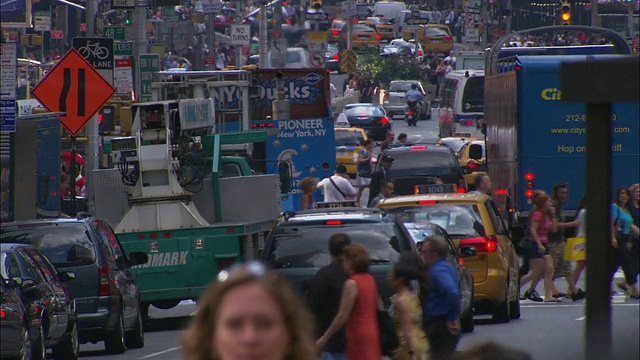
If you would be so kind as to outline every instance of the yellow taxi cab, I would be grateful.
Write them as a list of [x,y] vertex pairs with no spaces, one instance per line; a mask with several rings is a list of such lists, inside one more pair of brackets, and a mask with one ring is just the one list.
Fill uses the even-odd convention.
[[340,41],[340,33],[343,28],[346,30],[346,22],[342,20],[336,19],[334,19],[331,24],[330,28],[328,31],[328,42],[331,43],[336,43]]
[[368,138],[365,132],[362,128],[350,127],[336,127],[334,132],[335,136],[336,164],[343,164],[347,169],[347,173],[350,177],[355,178],[357,171],[357,166],[354,160],[354,154],[362,149],[362,143]]
[[[366,48],[378,49],[380,44],[381,36],[373,27],[362,24],[354,24],[352,27],[352,32],[351,36],[353,49],[368,49]],[[347,27],[345,26],[340,30],[339,37],[339,42],[345,49],[347,46]]]
[[453,48],[453,38],[448,26],[440,24],[429,24],[421,27],[418,31],[418,38],[425,52],[433,51],[439,54],[447,55]]
[[485,153],[485,142],[482,140],[469,140],[464,143],[457,153],[459,163],[461,167],[465,166],[469,167],[472,171],[471,173],[465,175],[465,179],[470,189],[475,189],[475,179],[478,174],[486,174],[486,159],[484,155]]
[[400,220],[407,223],[434,223],[444,228],[459,249],[462,246],[476,246],[477,256],[464,258],[464,265],[474,277],[474,313],[491,314],[495,322],[506,322],[520,317],[519,278],[519,264],[514,245],[509,237],[507,227],[500,214],[496,205],[488,195],[469,193],[432,193],[439,191],[447,191],[443,185],[423,185],[419,192],[424,194],[399,196],[385,199],[379,202],[377,206],[393,214]]
[[369,17],[365,20],[359,21],[359,23],[375,28],[380,35],[382,41],[389,42],[395,38],[394,27],[390,20],[376,17]]

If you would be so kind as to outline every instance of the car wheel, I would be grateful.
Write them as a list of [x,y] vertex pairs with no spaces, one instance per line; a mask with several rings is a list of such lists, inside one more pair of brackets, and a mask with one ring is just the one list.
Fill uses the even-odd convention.
[[21,341],[19,353],[19,360],[31,360],[31,348],[32,346],[30,329],[28,324],[25,324],[22,330]]
[[136,320],[135,325],[133,330],[127,334],[126,339],[126,348],[143,348],[145,343],[143,325],[143,319],[142,314],[139,307],[138,311],[138,315]]
[[45,338],[46,336],[44,328],[44,322],[41,322],[42,325],[40,326],[38,334],[36,339],[30,343],[31,347],[30,354],[31,352],[31,360],[41,360],[45,359],[46,355]]
[[115,327],[113,330],[109,331],[105,340],[105,347],[106,351],[110,354],[120,354],[124,353],[126,349],[124,324],[123,311],[121,310],[119,314],[117,322]]
[[56,345],[53,350],[54,359],[61,360],[77,360],[79,356],[79,338],[78,333],[77,326],[74,321],[71,325],[72,327],[70,333],[62,340],[60,344]]
[[[520,306],[520,298],[519,293],[515,298],[515,300],[511,301],[509,306],[510,310],[510,318],[513,319],[520,319],[521,315]],[[518,290],[519,288],[520,282],[518,278]]]
[[472,333],[474,330],[475,325],[474,324],[474,316],[473,287],[472,288],[469,308],[467,310],[461,322],[462,332],[465,333]]
[[510,314],[509,289],[509,285],[508,287],[509,280],[507,280],[505,295],[505,299],[499,303],[494,305],[492,316],[492,320],[496,323],[506,323],[510,321]]

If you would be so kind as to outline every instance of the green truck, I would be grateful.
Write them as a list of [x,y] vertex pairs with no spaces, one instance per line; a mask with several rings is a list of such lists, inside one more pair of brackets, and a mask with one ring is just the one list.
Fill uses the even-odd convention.
[[223,145],[260,143],[267,140],[268,135],[266,130],[218,134],[212,134],[213,125],[208,115],[211,99],[154,102],[134,105],[132,136],[112,139],[108,150],[113,168],[93,171],[95,187],[96,215],[110,223],[127,253],[134,251],[145,251],[149,257],[149,262],[134,268],[140,288],[144,316],[148,313],[149,304],[161,309],[171,309],[183,300],[196,300],[221,269],[235,262],[253,258],[281,211],[281,191],[286,194],[289,175],[284,166],[283,173],[274,175],[255,175],[244,157],[220,155]]

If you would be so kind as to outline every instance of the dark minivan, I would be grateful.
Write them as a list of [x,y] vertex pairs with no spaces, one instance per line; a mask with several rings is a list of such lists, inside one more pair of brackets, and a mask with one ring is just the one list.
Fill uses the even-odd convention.
[[66,283],[75,299],[80,343],[104,341],[107,352],[114,354],[122,353],[128,348],[140,348],[144,346],[143,320],[140,303],[140,292],[132,266],[147,263],[148,255],[143,252],[132,252],[127,256],[112,229],[106,222],[85,214],[77,218],[59,219],[42,219],[8,223],[3,223],[0,228],[0,242],[31,244],[43,252],[59,271],[74,271],[76,278]]
[[[389,148],[382,153],[379,158],[383,158],[388,155],[394,159],[393,164],[386,174],[394,184],[394,195],[411,195],[416,194],[416,187],[421,185],[450,184],[454,186],[453,191],[464,193],[468,190],[464,175],[469,169],[461,167],[453,151],[447,147],[434,144],[417,144],[413,145],[401,146]],[[380,167],[383,162],[377,162],[376,169]]]

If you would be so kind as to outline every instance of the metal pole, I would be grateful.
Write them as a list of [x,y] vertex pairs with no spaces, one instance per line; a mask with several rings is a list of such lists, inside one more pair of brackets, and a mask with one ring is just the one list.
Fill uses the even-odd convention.
[[[85,133],[87,137],[87,146],[85,149],[85,180],[86,178],[85,193],[88,212],[95,214],[94,194],[93,171],[99,168],[99,146],[100,142],[99,131],[99,126],[97,116],[94,116],[88,123],[85,129]],[[86,7],[86,33],[88,37],[93,37],[96,33],[95,21],[98,8],[98,0],[87,0]],[[75,180],[74,176],[72,188],[72,204],[75,204]],[[72,143],[75,151],[75,138],[72,138]],[[72,154],[72,162],[75,162],[75,154]],[[75,216],[75,205],[73,205],[72,209]],[[75,165],[71,168],[75,170]]]
[[[217,63],[216,58],[217,60],[216,41],[215,22],[216,14],[208,14],[208,21],[207,26],[209,46],[209,51],[210,49],[209,55],[214,57],[214,64],[213,68],[215,69]],[[211,68],[208,70],[212,70]]]
[[591,26],[600,27],[601,25],[601,21],[600,17],[598,13],[598,0],[591,0]]
[[505,20],[505,26],[506,34],[510,34],[511,33],[512,21],[513,11],[512,6],[512,0],[508,0],[507,7],[507,8],[509,11],[509,13]]
[[259,68],[266,68],[267,64],[268,39],[266,9],[266,0],[260,1],[259,34]]
[[133,29],[135,33],[134,40],[134,63],[136,64],[135,68],[138,70],[134,76],[135,82],[135,89],[136,99],[140,98],[142,92],[139,68],[140,68],[139,64],[140,54],[147,54],[147,36],[146,32],[147,10],[147,0],[135,0],[135,6],[133,20]]
[[348,17],[347,22],[347,48],[348,50],[352,50],[352,17]]
[[627,22],[628,36],[629,38],[633,38],[633,25],[634,21],[633,17],[634,15],[634,9],[636,1],[632,1],[627,4]]
[[71,212],[72,213],[68,215],[76,216],[76,205],[75,207],[76,199],[76,170],[75,172],[76,164],[76,140],[75,136],[71,136],[71,155],[69,180],[70,182],[70,190]]
[[482,34],[479,35],[482,36],[480,43],[481,42],[482,49],[485,49],[487,46],[488,19],[488,15],[487,0],[483,0],[482,2],[481,13],[481,22],[483,26],[483,30]]
[[611,234],[610,209],[611,199],[610,189],[611,183],[609,175],[611,171],[611,103],[597,104],[587,103],[587,113],[586,164],[590,164],[586,168],[587,216],[586,220],[587,228],[587,276],[586,285],[590,295],[586,305],[586,334],[585,339],[587,360],[612,359],[611,348],[612,343],[611,326],[610,287],[611,279],[609,259],[609,241]]

